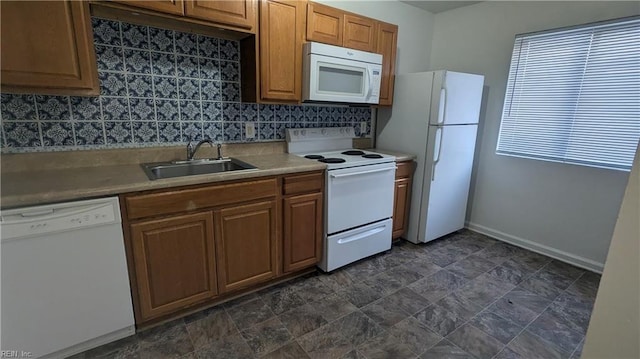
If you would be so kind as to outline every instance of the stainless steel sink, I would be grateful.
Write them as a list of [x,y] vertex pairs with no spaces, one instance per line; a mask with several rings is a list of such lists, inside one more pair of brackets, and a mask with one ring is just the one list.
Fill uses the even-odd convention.
[[179,161],[165,162],[149,163],[141,165],[150,180],[196,175],[221,173],[225,172],[256,169],[256,167],[234,158],[226,158],[221,160],[213,159],[203,159],[187,161]]

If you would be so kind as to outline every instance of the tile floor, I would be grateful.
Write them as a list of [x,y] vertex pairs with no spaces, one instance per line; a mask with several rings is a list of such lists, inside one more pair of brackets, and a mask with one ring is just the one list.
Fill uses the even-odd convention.
[[330,274],[317,273],[279,285],[78,355],[74,358],[323,358],[430,358],[576,358],[580,356],[600,276],[528,251],[465,230],[425,245],[415,245],[402,241],[389,252],[356,263]]

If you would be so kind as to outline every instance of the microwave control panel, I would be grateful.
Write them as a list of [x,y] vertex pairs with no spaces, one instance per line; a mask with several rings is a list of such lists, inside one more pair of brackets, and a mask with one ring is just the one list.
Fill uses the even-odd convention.
[[381,70],[379,69],[373,69],[372,72],[372,96],[379,96],[380,87],[381,79]]

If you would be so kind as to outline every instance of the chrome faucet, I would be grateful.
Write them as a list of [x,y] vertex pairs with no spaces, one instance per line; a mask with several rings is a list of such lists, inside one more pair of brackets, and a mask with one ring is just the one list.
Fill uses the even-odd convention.
[[[187,145],[187,160],[189,161],[193,160],[193,158],[196,153],[202,144],[207,143],[209,143],[213,148],[213,142],[209,139],[203,139],[198,142],[195,147],[193,146],[191,140]],[[220,150],[218,150],[219,154],[220,156]]]
[[221,160],[223,159],[222,152],[222,144],[218,143],[217,146],[217,160]]

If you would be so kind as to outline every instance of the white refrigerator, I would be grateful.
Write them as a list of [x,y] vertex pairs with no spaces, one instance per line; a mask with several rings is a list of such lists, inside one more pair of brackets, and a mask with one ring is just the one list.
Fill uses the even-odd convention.
[[391,150],[417,155],[417,164],[413,179],[408,229],[405,238],[414,243],[427,242],[464,228],[465,217],[470,184],[484,80],[484,76],[443,70],[399,75],[395,81],[394,102],[392,108],[379,109],[376,130],[376,148]]

